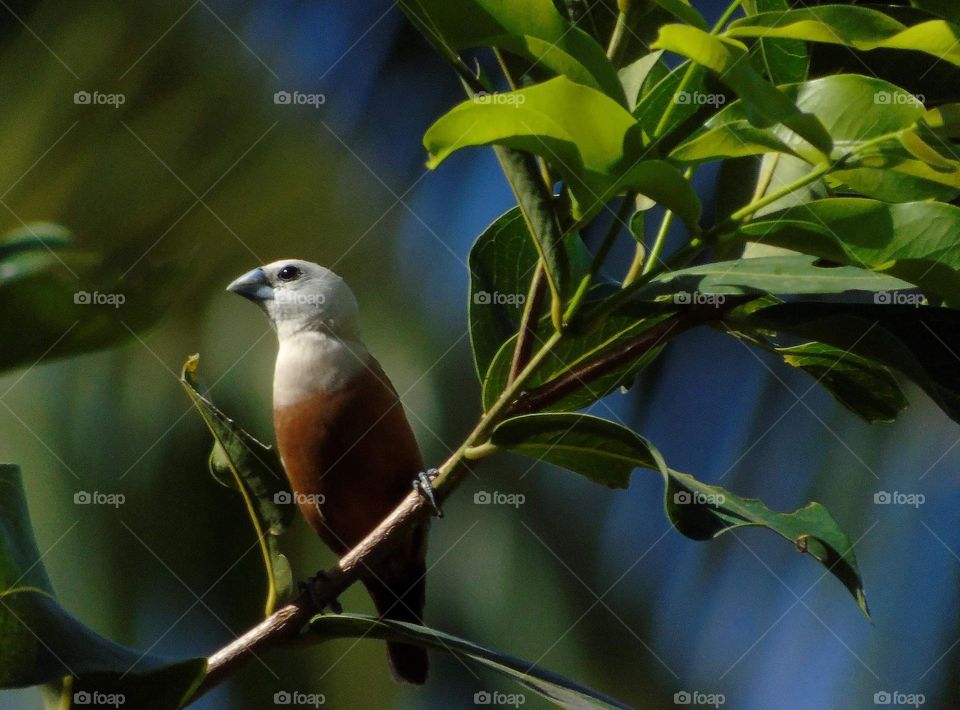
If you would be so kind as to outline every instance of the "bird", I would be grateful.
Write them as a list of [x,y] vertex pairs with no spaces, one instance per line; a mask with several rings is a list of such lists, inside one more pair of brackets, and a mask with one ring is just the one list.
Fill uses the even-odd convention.
[[[279,455],[296,501],[307,522],[327,546],[339,557],[357,544],[401,502],[414,486],[433,500],[429,482],[435,472],[425,472],[419,447],[394,386],[364,343],[360,331],[358,301],[344,280],[328,268],[300,259],[285,259],[252,269],[229,284],[227,290],[253,301],[265,312],[279,338],[273,383],[273,420]],[[385,559],[370,565],[360,579],[372,598],[380,618],[422,624],[425,601],[426,552],[428,520],[414,526]],[[387,655],[395,680],[421,685],[427,679],[428,661],[424,647],[388,640]]]

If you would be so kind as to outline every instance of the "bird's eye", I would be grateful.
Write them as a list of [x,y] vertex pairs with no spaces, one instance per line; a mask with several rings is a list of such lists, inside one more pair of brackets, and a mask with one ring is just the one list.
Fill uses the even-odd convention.
[[278,273],[278,278],[282,281],[292,281],[301,275],[301,271],[296,266],[288,265],[280,269]]

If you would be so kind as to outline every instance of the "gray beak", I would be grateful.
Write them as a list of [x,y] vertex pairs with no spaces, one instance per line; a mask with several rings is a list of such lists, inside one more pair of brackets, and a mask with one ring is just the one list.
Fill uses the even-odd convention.
[[271,300],[274,298],[274,293],[267,276],[263,269],[258,267],[241,276],[232,282],[227,286],[227,290],[242,296],[256,302],[258,301]]

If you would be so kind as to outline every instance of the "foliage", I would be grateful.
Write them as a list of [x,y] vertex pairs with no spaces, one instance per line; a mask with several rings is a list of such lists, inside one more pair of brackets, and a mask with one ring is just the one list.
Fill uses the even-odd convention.
[[[632,380],[682,332],[710,326],[809,374],[851,412],[871,423],[893,421],[907,404],[897,377],[912,379],[953,419],[960,422],[960,384],[956,360],[960,347],[960,209],[950,203],[960,195],[960,104],[926,101],[917,87],[893,83],[890,66],[870,77],[848,67],[814,75],[823,45],[839,45],[864,56],[878,50],[931,56],[955,69],[960,65],[958,16],[945,2],[916,3],[919,20],[905,22],[891,10],[842,5],[794,6],[785,0],[756,0],[733,3],[713,28],[693,4],[676,0],[656,2],[658,13],[640,14],[625,0],[611,36],[598,36],[588,8],[574,22],[549,0],[443,2],[400,3],[407,16],[459,75],[469,96],[429,126],[422,141],[432,170],[466,147],[494,146],[519,203],[479,234],[470,255],[470,334],[484,408],[477,426],[440,471],[438,491],[455,484],[461,464],[505,450],[557,465],[608,487],[625,488],[637,467],[659,472],[664,482],[664,514],[682,535],[701,541],[744,526],[766,527],[821,564],[848,590],[865,615],[867,603],[852,541],[826,507],[813,501],[787,514],[670,468],[653,443],[618,423],[581,411]],[[114,645],[71,618],[55,600],[33,540],[16,467],[0,468],[0,484],[9,490],[0,507],[4,687],[52,682],[69,675],[64,689],[109,688],[143,700],[137,707],[178,707],[196,686],[205,670],[202,658],[168,662],[146,657],[125,671],[135,652]],[[88,317],[75,321],[62,302],[76,285],[39,278],[52,260],[94,270],[63,227],[32,224],[0,240],[0,290],[57,306],[56,313],[26,309],[24,317],[40,324],[26,348],[8,350],[2,366],[22,365],[47,346],[64,355],[106,346],[127,335]],[[276,541],[292,515],[273,455],[215,407],[201,390],[195,358],[183,370],[184,387],[214,436],[211,472],[242,494],[263,553],[268,583],[266,613],[291,594],[293,577]],[[500,653],[424,627],[346,616],[314,618],[308,630],[314,640],[364,636],[401,638],[494,667],[561,704],[609,707],[617,702]],[[709,163],[728,176],[746,164],[753,171],[750,190],[726,194],[729,204],[707,219],[694,181],[697,168]],[[504,74],[501,82],[471,68],[465,52],[493,48]],[[599,276],[622,235],[636,254],[612,282]],[[615,219],[603,242],[589,245],[582,237],[605,212]],[[656,237],[647,240],[644,227],[654,203],[664,212]],[[753,257],[752,245],[780,247],[778,255]],[[633,35],[656,37],[648,48],[630,40]],[[62,343],[56,338],[79,323],[79,329]],[[41,635],[24,634],[24,617]],[[144,322],[156,311],[145,301]]]

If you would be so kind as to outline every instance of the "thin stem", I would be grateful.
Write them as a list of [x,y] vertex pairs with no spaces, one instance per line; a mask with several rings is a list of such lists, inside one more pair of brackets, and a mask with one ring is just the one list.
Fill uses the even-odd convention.
[[824,176],[834,168],[834,164],[830,162],[824,162],[815,167],[812,171],[791,183],[769,194],[758,200],[747,205],[731,214],[727,222],[739,222],[763,208],[812,183]]
[[620,66],[629,41],[629,20],[627,12],[621,11],[618,15],[607,49],[607,57],[614,66]]

